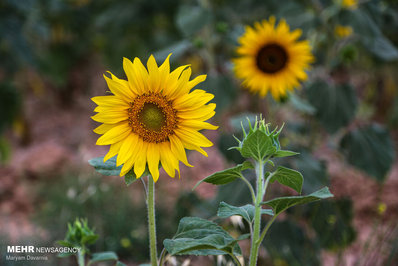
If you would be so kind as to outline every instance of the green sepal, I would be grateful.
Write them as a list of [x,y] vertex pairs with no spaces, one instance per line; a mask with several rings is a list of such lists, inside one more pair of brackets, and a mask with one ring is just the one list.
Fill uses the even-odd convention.
[[275,157],[285,157],[292,156],[300,154],[299,153],[287,150],[279,150],[272,156]]

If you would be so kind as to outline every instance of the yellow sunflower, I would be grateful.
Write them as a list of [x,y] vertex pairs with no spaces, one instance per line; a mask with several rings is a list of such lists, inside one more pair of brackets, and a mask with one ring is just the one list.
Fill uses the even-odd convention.
[[104,76],[112,95],[92,97],[92,100],[98,105],[94,111],[98,113],[91,118],[103,124],[96,128],[94,132],[102,135],[97,141],[96,145],[110,145],[110,151],[105,155],[104,162],[117,154],[117,166],[123,165],[119,176],[126,175],[133,167],[135,175],[138,179],[147,167],[155,182],[159,179],[159,162],[170,177],[175,177],[175,170],[179,171],[179,161],[191,167],[187,160],[185,149],[196,150],[207,157],[207,153],[200,147],[212,147],[212,143],[198,131],[206,128],[214,131],[217,127],[205,122],[215,114],[215,103],[206,104],[215,96],[205,91],[198,89],[191,91],[194,86],[206,79],[206,75],[201,75],[189,81],[192,69],[188,66],[181,66],[170,73],[169,55],[159,68],[152,54],[147,60],[147,70],[139,59],[135,58],[133,62],[124,57],[123,66],[128,80],[119,79],[110,73],[110,78]]
[[253,27],[247,26],[245,32],[239,39],[240,46],[236,50],[239,57],[233,60],[234,64],[234,71],[237,77],[243,80],[243,85],[247,86],[254,93],[259,93],[262,98],[270,91],[274,99],[278,100],[288,92],[299,86],[299,81],[307,80],[307,75],[305,71],[314,60],[308,41],[297,41],[301,34],[301,30],[297,29],[291,32],[287,23],[282,19],[276,27],[275,22],[275,17],[271,16],[269,21],[256,22]]
[[352,27],[348,26],[338,25],[336,25],[334,29],[334,32],[337,37],[342,38],[346,38],[352,35],[353,31]]
[[351,9],[353,10],[357,8],[358,6],[358,1],[356,0],[342,0],[341,4],[343,8]]

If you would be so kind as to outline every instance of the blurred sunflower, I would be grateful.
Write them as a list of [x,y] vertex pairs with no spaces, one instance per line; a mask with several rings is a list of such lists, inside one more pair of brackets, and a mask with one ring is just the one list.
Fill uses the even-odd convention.
[[352,35],[353,31],[352,27],[348,26],[336,25],[334,31],[335,35],[340,38],[346,38]]
[[92,119],[103,124],[96,128],[94,132],[102,135],[97,141],[96,145],[110,145],[110,151],[105,155],[104,162],[117,154],[117,166],[123,165],[119,176],[126,175],[134,166],[134,172],[138,179],[143,174],[146,166],[156,183],[159,176],[159,161],[169,176],[174,177],[176,169],[179,173],[179,161],[191,167],[187,160],[185,149],[196,150],[206,156],[206,152],[201,147],[213,146],[210,141],[198,131],[202,129],[209,129],[214,130],[218,128],[204,121],[210,118],[215,114],[214,110],[216,106],[214,103],[206,104],[215,96],[203,90],[190,90],[195,86],[206,79],[206,75],[201,75],[190,81],[191,71],[190,66],[181,66],[170,73],[169,55],[159,68],[152,54],[147,60],[147,70],[139,59],[135,58],[133,62],[124,57],[123,66],[128,80],[119,79],[109,72],[111,77],[103,75],[113,95],[93,97],[92,100],[99,106],[93,111],[98,112]]
[[356,0],[342,0],[341,4],[342,6],[343,7],[349,9],[356,9],[358,5],[358,1]]
[[296,40],[302,35],[301,30],[297,29],[291,32],[287,23],[282,19],[276,27],[275,22],[275,17],[271,16],[269,21],[256,22],[253,28],[247,25],[245,33],[239,39],[240,46],[237,49],[237,53],[240,57],[233,60],[234,64],[234,71],[237,77],[243,80],[243,85],[247,86],[254,93],[259,93],[262,98],[270,91],[274,99],[278,100],[299,85],[299,81],[306,80],[308,75],[304,71],[309,68],[309,64],[314,61],[308,41],[300,41]]

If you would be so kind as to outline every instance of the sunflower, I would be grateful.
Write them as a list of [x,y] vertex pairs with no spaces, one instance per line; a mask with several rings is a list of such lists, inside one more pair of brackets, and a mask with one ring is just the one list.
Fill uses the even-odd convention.
[[335,35],[340,38],[346,38],[352,35],[353,31],[352,27],[348,26],[336,25],[334,31]]
[[356,0],[342,0],[341,4],[343,8],[351,9],[353,10],[357,8],[358,6],[358,1]]
[[306,80],[308,75],[304,71],[309,68],[309,64],[314,61],[308,41],[300,41],[296,40],[301,36],[301,30],[297,29],[291,32],[287,23],[282,19],[276,27],[275,22],[275,17],[270,17],[269,21],[256,22],[253,27],[247,26],[245,32],[239,39],[240,46],[236,50],[239,57],[233,60],[234,64],[234,71],[237,77],[243,80],[243,85],[247,86],[254,93],[258,92],[262,98],[270,91],[274,99],[278,100],[294,88],[299,86],[299,81]]
[[96,128],[94,132],[102,135],[97,141],[96,145],[110,145],[109,151],[104,158],[104,162],[117,154],[117,166],[123,165],[119,176],[125,175],[133,168],[137,178],[141,177],[147,167],[155,182],[159,179],[159,162],[169,176],[175,177],[175,170],[179,171],[179,160],[189,167],[185,149],[196,150],[207,157],[207,153],[200,147],[209,147],[213,144],[198,131],[202,129],[214,130],[218,128],[205,121],[215,114],[215,103],[206,104],[215,96],[205,91],[198,89],[191,91],[196,85],[206,79],[206,75],[201,75],[189,81],[192,69],[188,66],[181,66],[170,73],[169,55],[159,68],[152,54],[147,60],[147,70],[139,59],[135,58],[133,62],[124,57],[123,66],[128,80],[120,79],[110,73],[110,77],[104,76],[112,95],[92,97],[92,100],[98,105],[94,111],[98,113],[91,118],[103,124]]

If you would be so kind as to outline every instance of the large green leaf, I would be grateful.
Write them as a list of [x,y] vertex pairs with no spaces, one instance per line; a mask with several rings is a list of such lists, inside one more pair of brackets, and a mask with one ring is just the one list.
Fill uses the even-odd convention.
[[274,258],[274,262],[281,263],[278,265],[301,266],[303,265],[308,266],[317,266],[322,265],[320,261],[320,249],[318,244],[304,232],[307,232],[301,227],[299,223],[296,223],[290,219],[285,220],[280,222],[279,221],[275,221],[268,231],[263,243],[270,257]]
[[[116,167],[116,156],[109,159],[105,162],[103,160],[104,157],[99,157],[89,160],[89,164],[93,166],[97,172],[107,176],[118,176],[122,167],[123,166]],[[125,175],[124,180],[127,186],[131,185],[133,183],[139,179],[136,176],[133,168]],[[144,172],[141,176],[140,178],[144,176],[146,176],[150,174],[147,168],[146,168]]]
[[0,85],[0,133],[2,133],[5,128],[11,125],[13,121],[18,113],[20,106],[20,96],[16,87],[10,82],[1,82]]
[[118,261],[118,257],[115,252],[109,251],[105,252],[95,253],[92,255],[92,259],[89,261],[88,265],[89,265],[95,262],[107,261],[114,260]]
[[328,198],[333,197],[333,194],[331,194],[328,188],[326,187],[325,187],[309,195],[305,196],[298,196],[282,197],[263,202],[261,204],[270,206],[273,208],[274,214],[274,215],[278,215],[279,214],[285,210],[293,206],[300,204],[304,204]]
[[195,217],[184,217],[180,222],[176,233],[172,239],[165,239],[163,243],[166,250],[172,255],[218,255],[232,253],[237,255],[241,255],[241,251],[236,239],[232,237],[218,225],[210,221]]
[[[242,217],[249,223],[253,222],[255,212],[255,208],[252,204],[248,204],[240,207],[233,206],[228,204],[224,202],[220,202],[219,208],[217,214],[220,218],[227,218],[234,215],[238,215]],[[270,209],[262,209],[260,213],[265,214],[272,216],[273,216],[273,211]]]
[[383,34],[381,30],[375,22],[370,14],[364,9],[356,9],[358,10],[347,12],[342,12],[341,18],[344,23],[352,25],[356,34],[360,37],[361,43],[363,46],[380,59],[387,61],[393,61],[398,59],[398,50]]
[[250,162],[246,161],[242,164],[240,164],[232,168],[217,172],[207,177],[200,181],[194,186],[193,190],[199,185],[203,182],[209,183],[217,185],[222,185],[227,184],[236,180],[236,179],[241,177],[241,172],[246,169],[253,168],[253,166]]
[[342,250],[349,245],[355,240],[356,234],[353,225],[353,214],[352,201],[349,199],[337,199],[339,200],[323,201],[311,205],[308,212],[310,217],[311,226],[315,231],[322,247],[332,250]]
[[279,183],[289,187],[293,189],[299,193],[301,193],[301,191],[303,183],[303,177],[301,173],[295,170],[287,168],[282,166],[278,166],[277,170],[273,173],[273,175],[270,180],[271,183],[275,182],[273,181],[278,181]]
[[315,115],[316,117],[328,132],[333,133],[342,127],[347,126],[354,116],[357,104],[357,100],[353,89],[350,85],[346,84],[335,86],[333,87],[323,81],[316,81],[309,86],[306,91],[309,102],[315,107],[316,111]]
[[391,167],[395,156],[394,146],[388,132],[385,128],[374,124],[366,127],[353,130],[344,136],[340,144],[340,147],[346,157],[348,162],[354,166],[362,170],[375,179],[380,182],[384,181],[387,173]]
[[329,185],[329,180],[326,169],[326,166],[324,162],[317,159],[307,152],[302,152],[300,156],[295,159],[294,164],[294,168],[299,169],[303,176],[305,176],[305,182],[303,183],[302,192],[303,193],[307,194],[317,190],[322,187]]
[[109,159],[105,162],[104,161],[104,157],[99,157],[89,160],[89,164],[94,167],[96,171],[104,175],[109,176],[118,176],[122,167],[122,166],[117,167],[116,164],[116,156]]
[[243,140],[242,145],[240,151],[243,157],[248,158],[252,158],[258,160],[262,160],[266,157],[274,154],[277,150],[273,143],[271,136],[267,136],[267,134],[260,130],[256,130],[250,133],[249,133],[247,137]]
[[186,36],[190,36],[194,34],[203,28],[206,24],[210,22],[212,18],[212,14],[207,10],[199,6],[192,6],[184,5],[179,8],[176,18],[176,23],[178,27]]

